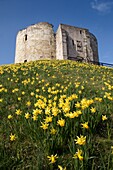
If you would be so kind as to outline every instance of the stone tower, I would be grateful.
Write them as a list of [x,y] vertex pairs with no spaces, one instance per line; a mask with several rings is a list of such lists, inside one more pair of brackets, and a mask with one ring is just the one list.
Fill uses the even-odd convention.
[[88,29],[75,27],[70,25],[60,24],[56,33],[54,33],[52,25],[46,22],[42,22],[37,24],[28,27],[18,32],[16,42],[16,50],[15,63],[19,63],[23,62],[32,61],[43,59],[56,59],[65,60],[69,59],[74,60],[78,60],[87,62],[92,61],[98,62],[99,61],[98,54],[98,45],[96,37],[91,33],[90,33]]
[[16,50],[15,63],[19,63],[24,62],[37,60],[46,58],[47,59],[52,59],[56,58],[56,48],[54,35],[53,26],[50,24],[46,22],[41,22],[43,23],[37,23],[39,24],[32,25],[25,29],[18,32],[17,38],[16,41]]
[[80,60],[84,60],[85,62],[92,61],[98,62],[99,61],[98,56],[98,45],[97,40],[95,36],[89,32],[89,30],[84,28],[80,28],[68,25],[60,24],[56,34],[56,58],[59,59],[65,59]]

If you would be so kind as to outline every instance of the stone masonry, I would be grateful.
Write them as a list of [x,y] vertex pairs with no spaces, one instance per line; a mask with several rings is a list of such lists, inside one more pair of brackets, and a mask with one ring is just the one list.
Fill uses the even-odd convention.
[[65,60],[69,59],[74,60],[81,60],[86,62],[91,61],[99,62],[98,55],[98,45],[96,37],[86,29],[63,24],[60,24],[56,33],[54,33],[53,29],[53,25],[46,22],[42,22],[37,24],[28,27],[18,32],[16,42],[16,46],[15,63],[20,63],[29,61],[33,61],[43,59],[54,59]]

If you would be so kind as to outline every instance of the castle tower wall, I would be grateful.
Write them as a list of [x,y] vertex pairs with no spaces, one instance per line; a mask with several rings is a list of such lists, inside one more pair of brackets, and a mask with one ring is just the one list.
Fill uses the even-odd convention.
[[15,63],[21,63],[21,62],[37,60],[42,59],[55,59],[56,57],[56,49],[55,38],[54,34],[53,27],[52,25],[46,22],[41,22],[43,23],[40,23],[30,26],[27,28],[21,31],[19,31],[17,36],[16,43],[16,50],[15,59]]
[[63,42],[62,44],[63,40],[61,27],[60,24],[56,33],[56,59],[64,60],[62,59],[64,59],[63,50]]
[[98,43],[96,38],[91,32],[90,34],[90,43],[93,53],[93,57],[92,61],[99,62],[98,51]]
[[[65,53],[66,55],[65,49],[66,51],[65,44],[65,39],[66,39],[67,49],[67,59],[71,59],[69,58],[75,59],[79,57],[83,59],[83,60],[87,62],[90,61],[94,61],[96,59],[97,62],[98,60],[98,47],[96,39],[88,30],[89,29],[80,28],[72,26],[61,24],[61,28],[62,36],[64,33],[64,31],[66,36],[67,34],[67,37],[65,38],[63,35],[62,41],[63,50]],[[63,58],[65,59],[66,57],[64,54]]]

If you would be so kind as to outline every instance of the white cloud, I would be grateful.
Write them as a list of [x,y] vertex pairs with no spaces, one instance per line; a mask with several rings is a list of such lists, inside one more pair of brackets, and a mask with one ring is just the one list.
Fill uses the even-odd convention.
[[91,3],[91,7],[99,12],[103,13],[107,13],[110,12],[110,11],[113,6],[113,2],[101,2],[103,1],[100,2],[99,0],[95,0]]

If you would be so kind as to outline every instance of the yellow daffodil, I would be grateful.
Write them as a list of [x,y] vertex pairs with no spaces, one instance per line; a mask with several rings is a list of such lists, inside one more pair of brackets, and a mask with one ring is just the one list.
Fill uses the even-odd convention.
[[76,144],[81,145],[85,145],[86,143],[86,135],[85,137],[82,135],[81,134],[79,138],[78,135],[76,140],[75,138]]
[[57,124],[61,126],[62,128],[65,124],[65,120],[61,118],[61,119],[57,121]]
[[42,126],[39,126],[45,130],[48,129],[49,124],[47,123],[45,123],[41,122]]
[[47,123],[52,122],[52,116],[49,116],[45,118],[45,122]]
[[22,95],[25,95],[25,93],[26,92],[22,91]]
[[42,110],[38,109],[34,109],[36,110],[33,110],[33,115],[37,115],[36,116],[40,114],[41,114]]
[[26,104],[28,107],[31,106],[31,102],[29,100]]
[[56,117],[57,116],[59,111],[58,108],[54,107],[52,107],[52,115]]
[[81,110],[77,110],[76,112],[79,116],[80,114],[81,116],[82,112]]
[[29,113],[25,113],[25,118],[28,119],[29,119],[30,115]]
[[107,116],[106,115],[102,115],[102,120],[104,120],[102,121],[107,120]]
[[88,123],[89,122],[84,122],[86,123],[82,123],[80,124],[84,127],[82,128],[88,129],[89,128]]
[[95,113],[96,112],[96,108],[93,107],[90,109],[91,113]]
[[12,119],[14,117],[11,115],[12,114],[8,115],[8,119]]
[[51,164],[55,163],[57,158],[58,158],[57,155],[58,154],[55,155],[47,156],[48,160],[49,158],[50,163],[53,163]]
[[69,112],[70,110],[70,104],[69,103],[65,103],[62,108],[65,113]]
[[75,114],[71,112],[68,114],[68,117],[72,119],[75,118]]
[[33,96],[36,94],[33,92],[31,92],[30,95]]
[[54,135],[55,133],[56,135],[57,130],[53,128],[50,130],[50,134]]
[[38,118],[38,116],[37,115],[33,115],[33,117],[32,117],[35,122]]
[[78,101],[75,105],[76,108],[80,108],[81,106],[79,102]]
[[51,108],[50,107],[46,107],[45,110],[45,114],[48,115],[50,114]]
[[82,152],[83,151],[78,149],[76,153],[75,153],[73,157],[74,159],[78,158],[79,160],[83,160]]
[[16,140],[16,135],[11,133],[10,138],[11,142],[12,141]]
[[3,99],[1,97],[0,102],[3,102]]
[[17,109],[15,113],[18,115],[21,115],[22,111],[19,109]]

